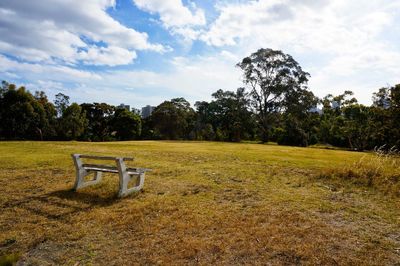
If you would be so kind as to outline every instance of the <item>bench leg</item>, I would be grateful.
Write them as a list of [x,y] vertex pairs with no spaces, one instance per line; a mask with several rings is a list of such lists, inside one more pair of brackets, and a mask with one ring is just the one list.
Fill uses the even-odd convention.
[[97,172],[99,171],[94,172],[94,177],[93,180],[87,181],[84,180],[85,177],[93,172],[87,171],[83,168],[81,158],[80,160],[79,155],[72,155],[74,163],[76,170],[76,178],[74,186],[74,190],[75,190],[92,185],[94,185],[100,182],[102,178],[102,172]]
[[[76,184],[74,188],[75,190],[89,186],[97,184],[101,181],[102,177],[102,172],[95,171],[97,172],[86,172],[86,174],[80,176],[78,180],[77,178]],[[92,173],[94,173],[94,177],[92,180],[86,181],[83,178]]]
[[[117,159],[117,165],[119,172],[119,176],[120,180],[119,185],[119,191],[118,195],[119,197],[123,197],[133,193],[139,191],[143,188],[144,183],[145,173],[137,172],[139,173],[130,173],[130,175],[127,171],[126,166],[122,159]],[[136,185],[128,189],[128,185],[132,178],[137,178],[136,183]]]

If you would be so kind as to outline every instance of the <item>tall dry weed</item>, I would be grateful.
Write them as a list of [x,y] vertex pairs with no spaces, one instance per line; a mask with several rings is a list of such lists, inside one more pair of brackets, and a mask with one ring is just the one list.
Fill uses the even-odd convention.
[[339,180],[345,180],[357,185],[372,187],[386,193],[399,197],[400,195],[400,154],[398,150],[393,147],[389,149],[385,149],[385,145],[374,149],[374,153],[365,155],[362,158],[355,162],[338,168],[324,169],[319,176],[321,178],[327,178]]

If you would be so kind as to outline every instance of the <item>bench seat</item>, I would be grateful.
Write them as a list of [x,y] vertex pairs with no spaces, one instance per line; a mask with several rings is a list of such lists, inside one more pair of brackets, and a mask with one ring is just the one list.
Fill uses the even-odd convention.
[[[84,169],[88,171],[97,171],[113,173],[118,173],[118,168],[114,166],[106,165],[88,164],[83,164]],[[151,171],[151,169],[143,168],[126,168],[126,171],[129,173],[135,173],[142,172]]]

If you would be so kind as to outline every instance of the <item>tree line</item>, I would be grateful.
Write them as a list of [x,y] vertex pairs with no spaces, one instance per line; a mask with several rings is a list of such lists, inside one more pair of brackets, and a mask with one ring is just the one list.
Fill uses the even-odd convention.
[[244,140],[266,142],[270,141],[285,145],[306,146],[320,143],[357,150],[366,150],[386,144],[387,147],[400,146],[400,84],[381,88],[372,95],[372,106],[361,105],[349,90],[339,95],[327,95],[321,99],[315,96],[307,85],[310,76],[290,55],[271,49],[260,49],[244,59],[236,65],[243,73],[243,86],[233,91],[218,90],[212,94],[212,101],[197,101],[193,108],[185,98],[175,98],[158,105],[149,117],[142,119],[138,111],[115,107],[106,103],[70,103],[69,96],[60,93],[56,95],[54,102],[50,102],[44,92],[38,90],[33,94],[22,87],[3,81],[0,90],[0,140],[67,140],[100,141],[149,139],[227,141],[238,142]]

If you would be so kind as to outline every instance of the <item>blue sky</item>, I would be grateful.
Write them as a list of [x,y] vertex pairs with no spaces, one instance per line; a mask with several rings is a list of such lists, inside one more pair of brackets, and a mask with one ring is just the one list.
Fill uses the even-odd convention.
[[75,102],[106,102],[112,104],[124,103],[139,108],[147,104],[157,105],[163,101],[175,97],[184,97],[193,103],[197,100],[210,100],[212,93],[219,89],[233,90],[242,85],[240,72],[234,65],[243,58],[260,48],[278,49],[292,55],[311,76],[309,87],[318,96],[322,97],[329,93],[338,94],[346,90],[352,90],[361,103],[370,104],[372,93],[382,86],[393,85],[400,82],[400,1],[378,0],[363,1],[329,0],[264,0],[254,1],[228,0],[224,1],[152,0],[91,0],[79,1],[57,0],[25,1],[21,0],[1,0],[0,5],[0,78],[24,86],[32,91],[44,90],[51,100],[59,92],[69,95]]

